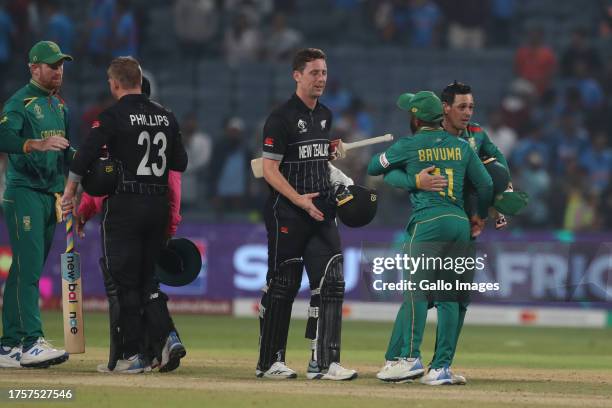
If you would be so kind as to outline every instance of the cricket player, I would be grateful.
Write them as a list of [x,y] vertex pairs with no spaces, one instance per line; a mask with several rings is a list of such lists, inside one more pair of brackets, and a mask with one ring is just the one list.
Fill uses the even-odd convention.
[[344,295],[343,259],[339,234],[335,220],[336,198],[329,161],[332,154],[330,147],[332,114],[319,100],[325,88],[327,76],[326,56],[321,49],[307,48],[297,52],[293,61],[293,77],[296,82],[296,91],[291,98],[271,113],[265,122],[263,140],[263,165],[264,177],[270,188],[270,194],[265,207],[264,214],[268,238],[268,271],[260,307],[260,325],[259,358],[256,370],[256,377],[279,379],[297,378],[297,373],[285,364],[285,352],[293,302],[301,283],[304,266],[310,281],[311,297],[306,335],[311,340],[312,348],[307,373],[307,379],[349,380],[357,377],[357,371],[340,366],[342,311]]
[[[445,256],[447,251],[453,251],[453,243],[469,243],[472,236],[477,236],[484,226],[492,196],[492,181],[486,170],[469,143],[450,134],[439,126],[443,116],[442,103],[433,92],[422,91],[415,94],[403,94],[397,102],[400,108],[411,112],[411,127],[415,136],[402,138],[386,151],[373,157],[368,168],[368,175],[385,175],[385,181],[394,186],[394,177],[406,179],[406,174],[413,177],[427,167],[434,166],[437,174],[444,173],[448,180],[447,187],[440,192],[416,191],[411,197],[413,212],[407,230],[410,237],[406,249],[410,256],[420,256],[419,243],[437,242],[436,249],[429,248],[428,256]],[[386,356],[387,363],[377,375],[380,380],[400,382],[423,376],[425,370],[421,360],[420,350],[429,301],[415,297],[414,291],[405,291],[402,305],[397,316]],[[451,384],[453,375],[450,369],[458,336],[459,310],[458,303],[435,299],[438,315],[438,345],[431,368],[421,381],[431,385]],[[477,214],[468,220],[463,207],[463,187],[467,177],[473,183],[478,194]],[[405,169],[405,172],[390,172],[394,169]]]
[[147,338],[152,341],[160,361],[160,371],[165,372],[175,370],[186,353],[167,308],[167,296],[159,290],[159,285],[154,275],[154,266],[164,245],[169,218],[168,178],[170,170],[183,172],[187,165],[187,155],[182,143],[178,124],[172,112],[142,94],[142,71],[138,62],[132,57],[114,58],[107,70],[110,90],[117,103],[101,113],[71,164],[69,176],[62,201],[64,211],[71,211],[78,184],[93,162],[99,157],[100,149],[106,144],[110,157],[121,163],[121,174],[117,188],[104,202],[104,216],[102,234],[104,260],[101,264],[111,313],[111,350],[108,364],[98,366],[98,371],[135,374],[144,372],[147,365],[143,353]]
[[0,341],[0,368],[34,367],[44,368],[65,362],[69,355],[63,350],[56,349],[45,339],[39,309],[39,280],[52,243],[56,224],[62,220],[59,198],[64,188],[64,172],[75,154],[69,143],[68,109],[58,93],[62,83],[64,61],[70,61],[73,57],[62,53],[58,45],[50,41],[41,41],[34,45],[29,52],[30,82],[9,98],[0,117],[0,151],[9,153],[6,188],[3,201],[6,224],[8,229],[13,259],[4,291],[2,314],[3,322],[3,335]]
[[[481,159],[494,158],[506,168],[510,174],[506,158],[490,139],[484,129],[477,123],[471,121],[475,105],[471,87],[463,83],[455,81],[442,89],[441,98],[444,114],[441,124],[445,131],[467,141]],[[447,182],[440,180],[441,176],[431,173],[432,169],[427,173],[421,172],[415,176],[406,174],[405,169],[394,169],[385,180],[393,183],[394,187],[401,188],[413,193],[418,190],[433,191],[441,191],[447,186]],[[474,191],[468,179],[468,185],[464,192],[464,201],[466,212],[469,218],[476,210],[474,203]],[[467,309],[467,303],[459,303],[460,313],[458,325],[458,332],[460,334]],[[495,224],[496,229],[504,228],[507,224],[506,216],[495,211],[496,215]],[[465,384],[466,380],[463,376],[455,374],[453,378],[455,384]],[[511,183],[508,191],[512,191]],[[430,188],[431,183],[435,185]]]

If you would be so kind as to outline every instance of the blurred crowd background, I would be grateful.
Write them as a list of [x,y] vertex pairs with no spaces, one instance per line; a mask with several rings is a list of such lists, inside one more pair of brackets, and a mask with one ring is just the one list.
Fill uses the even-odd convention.
[[[582,231],[612,231],[612,14],[611,0],[241,0],[0,0],[0,94],[2,102],[28,80],[27,51],[36,40],[54,40],[76,60],[66,64],[62,94],[71,111],[72,134],[79,142],[98,113],[114,101],[109,98],[105,70],[112,56],[132,55],[138,58],[153,83],[153,97],[175,112],[180,122],[190,161],[183,179],[183,214],[188,219],[259,222],[267,191],[266,183],[251,176],[249,162],[261,152],[262,124],[270,110],[294,92],[290,63],[293,52],[303,46],[321,48],[328,54],[328,84],[323,100],[334,112],[333,133],[347,142],[391,132],[397,137],[409,134],[408,116],[395,107],[396,97],[403,92],[429,89],[438,93],[454,79],[471,85],[476,103],[475,121],[481,124],[510,162],[515,188],[529,192],[532,201],[523,215],[510,220],[510,228]],[[365,176],[366,163],[375,149],[352,151],[349,159],[337,165],[358,183],[377,187],[381,191],[378,224],[397,225],[406,222],[409,212],[408,194],[392,190]]]

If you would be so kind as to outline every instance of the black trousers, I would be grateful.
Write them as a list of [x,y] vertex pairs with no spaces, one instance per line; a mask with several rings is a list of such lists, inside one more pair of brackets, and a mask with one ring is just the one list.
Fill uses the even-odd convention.
[[268,243],[268,271],[266,279],[268,283],[280,264],[288,259],[302,258],[308,275],[311,290],[318,288],[326,266],[331,257],[342,252],[339,234],[335,220],[316,221],[304,211],[296,207],[280,196],[276,199],[269,199],[264,210],[264,217],[267,231]]
[[[113,333],[113,324],[118,325],[115,329],[120,344],[114,344],[120,352],[119,358],[125,358],[137,353],[145,353],[148,343],[147,333],[153,332],[157,343],[174,328],[166,306],[167,297],[159,292],[159,283],[154,274],[154,268],[165,240],[165,236],[169,217],[169,205],[167,195],[157,196],[130,194],[115,194],[105,200],[101,227],[103,251],[103,261],[110,276],[111,285],[115,285],[118,307],[118,321],[111,323],[111,337]],[[113,337],[111,338],[111,348],[113,348]],[[109,304],[113,304],[109,296]],[[157,351],[161,352],[158,344]]]

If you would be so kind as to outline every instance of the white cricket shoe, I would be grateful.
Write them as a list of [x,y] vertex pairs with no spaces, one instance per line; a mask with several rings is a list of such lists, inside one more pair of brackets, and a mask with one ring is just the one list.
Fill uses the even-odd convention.
[[426,375],[421,378],[421,383],[428,385],[449,385],[453,384],[452,373],[448,367],[444,367],[436,369],[431,368]]
[[402,383],[403,382],[409,382],[416,378],[423,376],[424,372],[425,371],[420,358],[401,358],[394,361],[388,361],[382,369],[377,373],[376,377],[382,381]]
[[258,378],[281,379],[279,380],[288,379],[293,379],[297,378],[297,373],[293,370],[286,366],[285,362],[279,362],[277,361],[265,372],[258,369],[256,371],[256,375]]
[[99,364],[97,367],[97,371],[103,373],[131,374],[137,374],[145,372],[145,363],[143,359],[139,354],[136,354],[127,359],[118,360],[114,369],[110,371],[107,364]]
[[308,366],[307,377],[308,379],[327,380],[341,381],[346,380],[351,380],[357,378],[358,374],[355,370],[347,369],[343,367],[338,363],[334,362],[330,364],[329,368],[326,370],[321,370],[316,362],[315,363],[312,359]]
[[36,342],[27,348],[22,348],[22,354],[20,364],[22,367],[35,368],[46,368],[52,365],[60,364],[68,360],[69,354],[64,350],[56,349],[47,341],[41,336]]
[[12,347],[4,346],[0,346],[0,368],[21,368],[20,359],[21,361],[22,350],[21,346]]
[[452,384],[455,385],[466,385],[467,383],[467,381],[465,377],[461,375],[457,374],[455,374],[451,371]]

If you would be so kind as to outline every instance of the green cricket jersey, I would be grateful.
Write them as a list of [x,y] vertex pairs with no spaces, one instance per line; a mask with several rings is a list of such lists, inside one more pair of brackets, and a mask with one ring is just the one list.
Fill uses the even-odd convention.
[[[510,175],[510,172],[506,158],[497,147],[494,143],[492,143],[486,132],[478,123],[469,123],[466,129],[458,136],[469,143],[479,158],[484,158],[495,157],[507,170]],[[412,193],[418,189],[416,182],[416,174],[408,174],[400,172],[393,172],[384,177],[386,182],[394,187],[404,189]]]
[[7,187],[26,187],[46,192],[62,192],[64,188],[65,169],[74,156],[75,150],[70,148],[63,151],[33,152],[29,154],[23,154],[23,147],[26,139],[45,139],[52,136],[62,136],[69,139],[67,121],[68,111],[62,99],[40,86],[32,79],[29,83],[12,95],[5,104],[0,121],[0,151],[9,152],[9,161],[7,173]]
[[386,151],[373,157],[368,167],[368,174],[373,176],[388,173],[394,169],[401,169],[406,172],[393,172],[406,180],[406,174],[413,176],[423,169],[433,165],[437,168],[434,172],[445,175],[448,180],[448,186],[443,192],[431,192],[419,190],[413,192],[411,199],[414,212],[434,207],[444,207],[451,210],[460,210],[463,214],[463,191],[464,181],[467,176],[478,191],[478,213],[483,219],[487,217],[489,204],[492,200],[492,180],[481,161],[469,143],[440,129],[422,128],[414,136],[401,138]]

